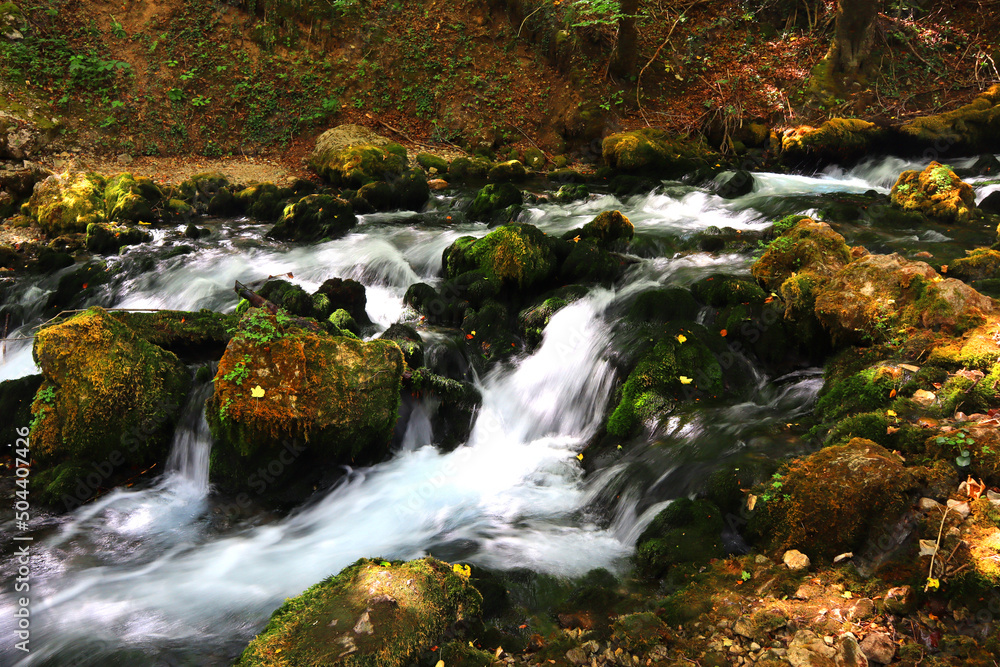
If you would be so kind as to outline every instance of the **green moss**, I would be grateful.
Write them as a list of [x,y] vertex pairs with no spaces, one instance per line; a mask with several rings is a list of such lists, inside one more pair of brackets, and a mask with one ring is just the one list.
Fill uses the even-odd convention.
[[665,575],[670,568],[681,563],[703,563],[723,555],[724,551],[721,541],[723,518],[721,510],[709,501],[678,498],[658,514],[638,539],[634,559],[638,572],[647,578],[659,578]]
[[549,239],[537,228],[524,224],[509,224],[496,229],[481,239],[477,240],[467,237],[460,238],[445,251],[445,270],[448,277],[453,278],[471,269],[479,268],[488,278],[499,280],[505,285],[521,289],[537,285],[548,279],[556,269],[556,258],[550,246]]
[[479,614],[482,598],[463,575],[453,570],[451,565],[429,558],[404,563],[363,559],[346,568],[339,574],[311,587],[299,596],[289,599],[272,616],[266,628],[246,648],[235,664],[241,667],[303,667],[321,664],[339,664],[348,667],[403,667],[416,659],[420,652],[431,649],[446,632],[452,631],[460,621],[473,618]]
[[633,654],[645,654],[658,645],[666,645],[670,640],[669,627],[652,612],[640,612],[619,616],[615,619],[612,626],[612,640],[618,642],[621,647]]
[[710,153],[703,145],[684,143],[664,131],[651,128],[637,130],[620,134],[613,134],[604,139],[602,146],[602,153],[605,163],[616,171],[656,176],[673,177],[689,173],[707,164],[712,157]]
[[715,308],[738,305],[761,305],[766,297],[765,292],[754,281],[721,274],[715,274],[693,284],[691,290],[695,298],[704,303]]
[[825,122],[819,127],[801,126],[785,134],[782,139],[782,157],[787,160],[794,161],[813,159],[837,161],[861,157],[868,154],[876,142],[880,141],[885,132],[873,123],[858,119],[834,118]]
[[306,196],[286,206],[280,220],[268,234],[270,238],[308,242],[341,237],[357,224],[357,219],[349,202],[337,196],[315,194]]
[[312,155],[309,160],[309,167],[335,187],[359,188],[366,184],[402,174],[407,164],[406,152],[398,144],[381,147],[369,144],[361,144],[344,147],[332,147]]
[[272,183],[265,182],[249,186],[242,189],[234,195],[237,206],[252,219],[261,222],[275,222],[282,216],[286,206],[286,199],[292,195],[291,190],[279,187]]
[[527,177],[527,173],[522,163],[517,160],[510,160],[495,165],[490,169],[487,175],[487,179],[493,183],[506,183],[523,181]]
[[601,212],[581,229],[578,234],[581,239],[588,239],[592,240],[602,247],[608,248],[620,241],[629,242],[634,236],[634,226],[631,221],[618,210]]
[[460,157],[453,160],[450,165],[448,171],[448,175],[449,179],[460,183],[486,180],[491,165],[488,160],[478,157]]
[[838,419],[849,414],[872,409],[887,404],[890,399],[890,394],[899,382],[900,373],[887,367],[866,369],[842,379],[831,378],[824,386],[816,406],[816,412],[821,420],[830,421]]
[[104,199],[105,181],[100,175],[88,173],[74,173],[69,175],[52,176],[37,185],[27,205],[28,213],[37,220],[40,227],[47,235],[56,236],[66,233],[84,232],[90,223],[103,221],[105,217],[105,203]]
[[510,183],[501,183],[499,184],[489,184],[483,187],[477,194],[466,213],[470,220],[488,222],[509,221],[516,217],[516,213],[524,201],[523,193]]
[[954,260],[949,264],[948,275],[967,281],[972,281],[986,279],[995,279],[1000,278],[1000,251],[986,248],[978,248],[968,252],[966,257]]
[[763,256],[755,262],[751,270],[753,276],[768,289],[774,291],[780,288],[783,283],[794,274],[807,271],[817,277],[828,276],[851,261],[850,250],[843,238],[824,223],[818,223],[804,217],[769,245]]
[[449,164],[447,160],[436,155],[426,152],[417,153],[416,159],[417,163],[429,173],[441,176],[447,175]]
[[104,192],[104,198],[106,210],[106,216],[108,220],[136,222],[154,222],[158,217],[153,210],[163,196],[160,190],[149,179],[137,179],[130,173],[122,173],[108,180]]
[[940,220],[960,224],[968,223],[972,220],[975,207],[975,196],[971,186],[964,182],[947,166],[932,161],[922,172],[914,171],[904,171],[899,177],[891,192],[891,201],[893,206],[904,211],[915,211]]
[[101,254],[117,254],[121,247],[139,244],[152,240],[152,234],[139,228],[101,223],[90,223],[86,229],[86,247],[91,252]]
[[663,288],[643,292],[635,300],[628,310],[626,317],[634,322],[663,323],[673,320],[693,320],[697,315],[700,307],[689,290],[681,288]]

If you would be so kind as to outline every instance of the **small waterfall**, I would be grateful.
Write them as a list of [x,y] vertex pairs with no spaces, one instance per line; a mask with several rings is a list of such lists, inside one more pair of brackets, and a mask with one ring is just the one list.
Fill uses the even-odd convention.
[[211,449],[211,436],[204,414],[205,403],[213,391],[213,384],[209,382],[193,389],[181,414],[175,432],[174,440],[167,464],[167,471],[171,476],[179,478],[190,484],[204,495],[209,491],[209,457]]

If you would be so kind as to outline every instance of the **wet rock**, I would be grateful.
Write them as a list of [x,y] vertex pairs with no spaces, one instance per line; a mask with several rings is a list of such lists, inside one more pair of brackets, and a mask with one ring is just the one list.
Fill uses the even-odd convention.
[[90,223],[105,221],[105,206],[104,195],[105,181],[100,175],[85,173],[72,173],[68,174],[50,176],[37,185],[28,203],[29,214],[38,221],[39,226],[48,235],[52,237],[71,232],[84,232]]
[[782,558],[783,563],[792,571],[799,571],[808,569],[811,563],[809,557],[797,550],[792,549],[785,552]]
[[869,664],[868,659],[860,647],[857,638],[853,633],[848,632],[841,635],[837,643],[837,647],[838,653],[836,657],[837,667],[868,667]]
[[307,242],[339,238],[357,224],[357,219],[349,202],[339,197],[328,195],[308,195],[286,208],[281,218],[268,234],[269,238]]
[[286,204],[286,200],[293,195],[292,190],[285,188],[280,188],[272,183],[265,182],[248,186],[233,194],[235,203],[239,210],[245,213],[252,219],[259,222],[276,222],[282,217]]
[[140,222],[154,222],[158,217],[153,209],[159,204],[163,197],[163,193],[150,179],[141,177],[137,178],[130,173],[122,173],[108,180],[104,192],[107,219],[115,221]]
[[87,226],[86,233],[86,247],[91,252],[101,254],[117,254],[122,247],[140,244],[152,240],[152,234],[136,227],[129,227],[104,223],[92,223]]
[[226,176],[218,172],[206,172],[194,175],[182,182],[177,189],[181,197],[192,206],[194,210],[200,214],[207,214],[217,216],[225,216],[235,214],[239,209],[239,205],[232,193],[234,188]]
[[442,175],[447,174],[449,164],[447,160],[436,155],[426,152],[421,152],[416,155],[416,160],[419,165],[430,174]]
[[491,166],[489,161],[479,157],[460,157],[453,160],[450,165],[448,171],[448,178],[459,183],[473,182],[477,181],[482,182],[486,179]]
[[591,222],[585,225],[581,230],[568,233],[563,238],[577,236],[582,240],[592,240],[599,246],[608,250],[620,242],[628,243],[634,236],[634,226],[631,221],[618,210],[600,212]]
[[346,146],[339,146],[322,136],[317,141],[316,148],[309,158],[309,166],[321,177],[335,187],[359,188],[368,183],[379,181],[388,181],[401,175],[406,168],[407,156],[405,149],[398,144],[390,143],[380,146],[369,144],[354,144]]
[[707,166],[710,153],[704,146],[685,143],[664,131],[651,128],[645,128],[629,132],[611,135],[603,140],[602,155],[605,163],[614,170],[628,174],[641,174],[645,176],[678,177],[695,171],[700,167]]
[[322,303],[321,310],[327,314],[339,309],[345,309],[357,323],[366,327],[372,323],[366,311],[367,299],[365,288],[362,284],[352,279],[338,278],[326,279],[314,295],[314,303],[318,303],[318,297],[325,297],[326,301]]
[[863,638],[860,644],[860,648],[869,661],[874,663],[887,665],[891,663],[895,656],[896,652],[896,645],[889,635],[883,632],[871,632]]
[[[252,308],[244,315],[219,364],[214,393],[206,404],[206,418],[219,445],[213,450],[211,473],[215,482],[232,490],[252,487],[254,471],[280,460],[280,473],[271,471],[276,491],[288,483],[305,484],[310,473],[317,474],[338,464],[379,461],[386,453],[397,417],[404,359],[398,347],[390,341],[363,342],[302,328],[281,313],[276,317],[265,310]],[[295,449],[290,461],[283,454]]]
[[1000,214],[1000,191],[995,191],[986,196],[983,200],[979,202],[978,206],[983,212],[996,215],[996,214]]
[[773,291],[781,289],[784,294],[787,290],[790,294],[785,303],[794,302],[791,287],[783,289],[784,283],[794,275],[808,274],[816,282],[832,275],[852,260],[851,253],[842,236],[825,223],[816,222],[809,218],[800,218],[794,225],[769,244],[764,254],[752,267],[752,275],[767,289]]
[[[109,470],[102,481],[133,466],[147,465],[165,455],[173,425],[177,420],[190,383],[188,371],[176,356],[150,343],[102,309],[95,307],[66,320],[39,330],[35,338],[33,354],[45,378],[32,406],[34,418],[31,433],[32,454],[47,468],[59,464],[93,462],[107,463]],[[62,485],[75,481],[75,475],[68,479],[58,476],[50,481],[43,491],[52,501],[73,490]],[[99,490],[99,484],[90,488],[91,495]]]
[[211,235],[211,231],[206,228],[200,228],[192,223],[185,228],[184,236],[188,238],[195,240],[206,237]]
[[902,615],[910,613],[916,608],[916,595],[913,589],[910,585],[904,585],[902,586],[890,588],[885,595],[884,603],[886,611],[893,614]]
[[932,161],[922,172],[912,170],[901,173],[891,192],[892,205],[904,211],[915,211],[948,223],[965,224],[972,220],[975,207],[975,196],[971,186],[963,181],[948,167]]
[[406,364],[410,369],[421,368],[424,364],[424,347],[423,340],[415,329],[405,324],[396,322],[392,325],[379,337],[383,340],[389,340],[395,342],[400,348],[403,353]]
[[735,172],[726,174],[721,176],[716,179],[715,188],[716,193],[721,197],[725,199],[734,199],[743,196],[752,192],[755,184],[754,178],[750,172],[744,170],[740,170]]
[[979,248],[967,252],[967,256],[952,261],[948,266],[948,275],[968,282],[976,280],[996,278],[1000,277],[1000,251],[984,248]]
[[524,199],[523,195],[517,187],[509,183],[502,183],[498,184],[489,184],[483,187],[477,194],[466,213],[470,220],[485,222],[492,224],[508,222],[516,218]]
[[638,539],[634,558],[638,571],[644,576],[651,578],[661,578],[674,564],[690,562],[705,562],[723,554],[721,535],[723,524],[722,514],[718,507],[706,500],[691,500],[687,498],[678,498],[658,514]]
[[151,312],[114,311],[109,314],[136,332],[144,339],[155,345],[173,353],[186,362],[205,359],[216,360],[221,357],[230,339],[239,319],[236,315],[219,313],[205,309],[196,312],[163,310]]
[[803,162],[812,163],[838,162],[860,158],[867,155],[884,140],[884,132],[873,123],[858,119],[835,118],[825,122],[817,128],[809,126],[801,126],[786,130],[781,139],[781,154],[783,161],[794,164]]
[[523,181],[527,177],[527,173],[522,163],[517,160],[510,160],[495,165],[490,169],[487,175],[487,180],[493,183],[506,183]]
[[503,285],[517,289],[525,289],[540,284],[552,276],[556,269],[556,257],[551,248],[550,240],[538,228],[525,224],[509,224],[498,228],[480,239],[461,237],[445,250],[443,261],[446,276],[451,279],[472,270],[479,270],[489,278],[499,280]]
[[804,629],[796,632],[788,647],[787,660],[793,667],[834,667],[837,653],[836,649],[827,645],[814,631]]
[[428,187],[433,191],[439,191],[447,189],[449,187],[449,183],[443,179],[432,179],[427,182]]
[[[447,564],[430,558],[402,563],[362,559],[330,578],[313,586],[300,595],[289,600],[273,614],[266,628],[249,644],[235,664],[241,667],[259,667],[278,664],[377,665],[381,667],[403,667],[415,661],[421,653],[435,647],[445,635],[459,634],[463,622],[478,616],[483,599],[465,577]],[[450,648],[449,657],[459,664]],[[273,658],[280,653],[280,663]]]

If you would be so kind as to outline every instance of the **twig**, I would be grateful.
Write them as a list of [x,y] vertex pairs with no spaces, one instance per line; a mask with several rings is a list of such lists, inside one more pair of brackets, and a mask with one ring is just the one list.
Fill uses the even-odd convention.
[[[650,60],[641,69],[637,77],[636,90],[636,100],[639,111],[642,112],[642,107],[640,99],[640,93],[641,79],[643,74],[646,70],[656,59],[662,50],[669,42],[673,32],[678,24],[685,16],[687,11],[704,0],[695,0],[682,10],[672,25],[665,39],[656,50]],[[647,126],[649,124],[647,119]]]
[[542,149],[532,140],[528,134],[523,131],[520,127],[514,126],[533,146],[544,154],[547,158],[551,160],[552,156],[548,153]]
[[524,26],[527,20],[532,16],[539,11],[546,5],[540,3],[539,7],[530,13],[524,18],[519,27],[516,37],[519,37]]
[[931,558],[928,576],[928,584],[924,587],[925,593],[929,586],[929,580],[933,578],[933,571],[935,562],[939,551],[941,538],[943,533],[943,527],[950,508],[946,506],[943,514],[939,528],[939,531],[935,545],[935,551]]

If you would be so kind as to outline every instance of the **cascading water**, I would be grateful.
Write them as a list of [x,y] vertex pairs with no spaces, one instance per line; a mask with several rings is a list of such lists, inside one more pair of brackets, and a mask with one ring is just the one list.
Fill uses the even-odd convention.
[[[400,449],[386,463],[346,472],[340,483],[314,502],[281,519],[255,517],[233,526],[222,520],[207,480],[210,439],[201,413],[210,385],[194,391],[177,431],[166,474],[142,489],[121,489],[64,516],[47,520],[47,529],[37,531],[32,569],[32,652],[25,656],[6,643],[0,649],[4,664],[63,665],[228,664],[282,601],[363,556],[410,558],[428,554],[504,569],[522,566],[558,575],[577,575],[595,567],[624,568],[634,540],[667,499],[695,491],[698,481],[722,460],[748,450],[778,453],[784,443],[765,434],[770,426],[791,422],[809,410],[822,381],[815,370],[777,379],[753,378],[736,401],[681,411],[660,428],[655,446],[635,448],[586,477],[576,455],[599,429],[613,385],[613,311],[641,291],[667,284],[683,285],[710,271],[747,272],[748,256],[693,253],[683,257],[658,257],[639,261],[615,290],[597,289],[553,315],[539,349],[513,366],[494,369],[482,382],[483,404],[467,443],[447,453],[436,448],[426,415],[419,407],[412,413]],[[167,258],[166,237],[131,253],[149,253],[156,270],[124,272],[93,299],[102,304],[128,308],[225,309],[234,306],[231,283],[290,273],[309,290],[332,276],[353,277],[367,286],[371,319],[384,327],[403,315],[402,294],[412,282],[435,282],[442,250],[461,234],[485,235],[483,225],[442,225],[447,200],[438,199],[431,214],[368,217],[349,237],[296,250],[259,240],[259,229],[231,221],[188,254]],[[751,231],[768,225],[755,207],[762,198],[886,188],[885,168],[867,165],[856,171],[811,179],[758,175],[755,192],[728,202],[706,191],[680,185],[622,200],[608,195],[568,205],[543,205],[531,212],[532,222],[551,234],[575,228],[603,209],[619,208],[635,222],[638,233],[687,235],[713,224]],[[34,372],[29,343],[10,344],[0,374],[4,379]],[[12,637],[13,592],[0,592],[0,636]],[[54,277],[24,287],[15,297],[27,305],[55,287]],[[6,576],[17,568],[12,558],[1,566]],[[39,323],[40,309],[27,319]]]

